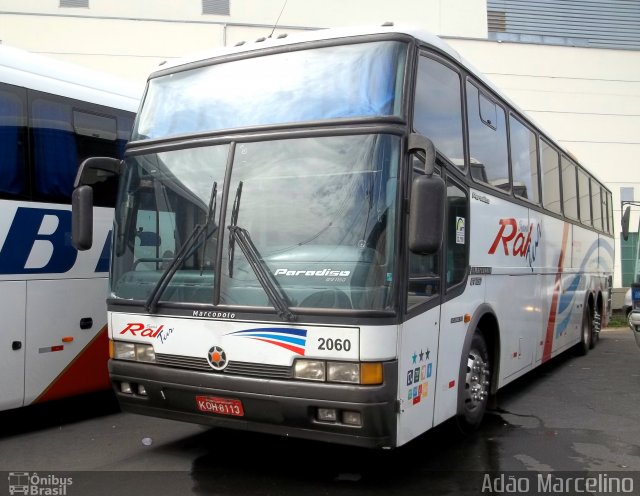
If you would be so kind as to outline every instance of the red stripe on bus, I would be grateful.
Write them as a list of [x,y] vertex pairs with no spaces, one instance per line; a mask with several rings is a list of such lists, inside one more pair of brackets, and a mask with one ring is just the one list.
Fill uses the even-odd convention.
[[557,309],[561,286],[561,279],[564,261],[565,252],[566,252],[569,228],[569,223],[564,223],[563,236],[561,250],[559,258],[558,265],[553,294],[547,328],[543,351],[542,362],[548,361],[551,357],[553,338],[557,314]]
[[268,343],[287,349],[296,353],[304,356],[305,352],[305,349],[297,346],[277,341],[261,338],[255,338],[256,340],[261,341]]
[[108,345],[107,326],[105,325],[97,334],[78,354],[33,403],[39,403],[79,394],[108,389],[110,388],[107,364],[108,358]]

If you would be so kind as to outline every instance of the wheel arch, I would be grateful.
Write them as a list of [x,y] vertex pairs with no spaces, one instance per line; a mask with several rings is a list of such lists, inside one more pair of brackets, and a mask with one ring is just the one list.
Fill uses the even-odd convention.
[[461,356],[459,370],[458,385],[457,414],[461,414],[464,408],[463,397],[459,388],[464,387],[465,381],[465,375],[468,356],[471,348],[471,344],[474,333],[478,331],[483,335],[491,360],[491,395],[495,395],[497,391],[500,362],[501,345],[499,325],[497,317],[491,305],[485,303],[480,305],[475,311],[468,324]]

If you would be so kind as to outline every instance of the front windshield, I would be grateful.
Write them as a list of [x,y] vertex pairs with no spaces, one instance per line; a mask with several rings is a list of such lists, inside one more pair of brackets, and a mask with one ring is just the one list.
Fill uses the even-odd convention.
[[[395,256],[395,211],[400,138],[387,134],[278,140],[203,147],[129,158],[116,213],[112,283],[112,297],[145,301],[168,265],[198,224],[204,224],[209,209],[211,192],[217,189],[217,215],[192,247],[160,296],[159,301],[214,304],[214,284],[219,284],[219,304],[230,306],[271,307],[271,303],[250,262],[230,237],[228,226],[240,228],[248,233],[262,261],[290,307],[382,310],[390,308]],[[229,153],[233,153],[230,183],[224,186],[225,170]],[[222,190],[228,189],[227,206],[222,206]],[[223,226],[219,217],[224,213]]]

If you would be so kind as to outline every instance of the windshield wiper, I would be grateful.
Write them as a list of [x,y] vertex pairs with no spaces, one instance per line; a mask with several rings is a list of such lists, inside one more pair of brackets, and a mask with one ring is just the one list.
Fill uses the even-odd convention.
[[194,247],[204,233],[206,242],[208,227],[211,222],[215,217],[215,212],[217,203],[215,199],[217,192],[217,182],[214,181],[212,188],[212,197],[210,200],[206,217],[204,223],[195,225],[188,237],[174,258],[164,271],[149,295],[146,301],[145,306],[146,311],[151,314],[156,312],[158,302],[178,268],[181,266],[185,259],[192,255]]
[[289,310],[287,301],[283,291],[266,265],[255,245],[252,241],[248,231],[236,225],[230,225],[228,228],[230,232],[230,241],[235,240],[249,263],[259,282],[263,288],[271,304],[276,310],[279,317],[290,322],[296,320],[296,316]]
[[[234,203],[232,209],[231,217],[230,222],[230,226],[233,227],[237,225],[238,216],[242,191],[243,183],[244,182],[240,181],[235,194]],[[230,236],[228,248],[228,267],[229,277],[233,278],[234,259],[235,249],[235,236]]]

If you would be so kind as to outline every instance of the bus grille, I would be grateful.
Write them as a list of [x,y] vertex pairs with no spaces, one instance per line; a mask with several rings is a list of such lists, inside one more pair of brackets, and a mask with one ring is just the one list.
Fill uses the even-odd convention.
[[[226,368],[221,372],[231,375],[256,376],[266,378],[287,379],[292,378],[292,371],[291,367],[274,365],[242,362],[236,362],[230,361]],[[216,373],[209,364],[206,358],[172,355],[156,353],[156,363],[165,366],[184,369],[204,371]]]

